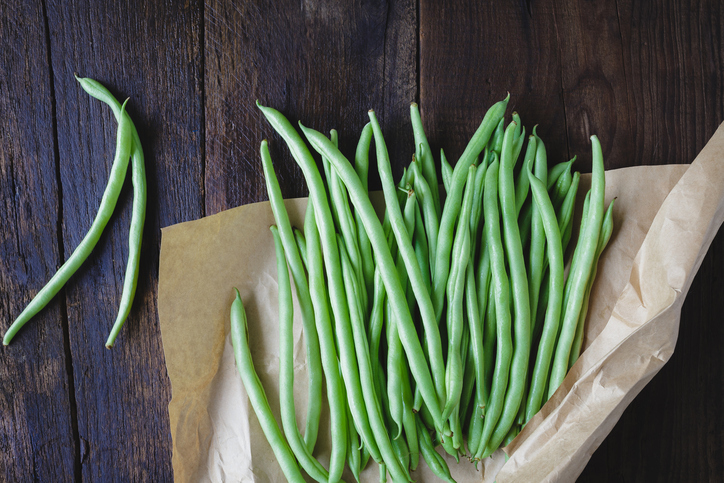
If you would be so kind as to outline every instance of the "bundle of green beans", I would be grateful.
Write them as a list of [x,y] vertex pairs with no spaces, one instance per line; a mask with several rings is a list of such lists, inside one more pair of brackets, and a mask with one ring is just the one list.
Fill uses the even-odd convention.
[[[352,163],[339,151],[336,131],[328,137],[299,123],[306,140],[321,157],[321,173],[303,137],[279,111],[259,105],[263,114],[288,145],[310,188],[303,232],[291,227],[265,140],[261,145],[261,158],[276,226],[272,227],[276,250],[279,282],[280,400],[283,435],[276,423],[250,359],[243,306],[238,292],[231,310],[232,336],[238,367],[257,416],[288,480],[303,481],[300,468],[316,481],[339,481],[347,464],[356,480],[371,458],[380,465],[380,480],[411,481],[410,472],[418,466],[420,455],[442,480],[453,481],[438,446],[458,460],[461,455],[478,462],[509,442],[553,394],[580,353],[589,296],[598,260],[612,232],[612,205],[604,212],[605,175],[601,146],[594,135],[592,186],[587,196],[578,237],[566,279],[564,257],[573,233],[573,216],[580,175],[571,171],[573,160],[548,167],[545,145],[534,129],[523,152],[526,135],[518,114],[505,126],[507,98],[491,107],[454,168],[441,152],[440,161],[445,200],[442,204],[435,162],[415,103],[410,108],[415,143],[414,154],[401,179],[395,182],[380,125],[371,110]],[[293,278],[301,311],[309,372],[307,414],[303,436],[295,414],[292,332],[293,312],[289,271]],[[333,433],[329,468],[324,468],[314,456],[324,380]],[[368,194],[369,153],[373,138],[386,207],[383,221],[377,217]]]

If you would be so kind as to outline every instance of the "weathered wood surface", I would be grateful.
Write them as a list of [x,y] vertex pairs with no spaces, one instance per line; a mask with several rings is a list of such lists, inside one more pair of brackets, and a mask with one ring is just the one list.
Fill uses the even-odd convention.
[[[92,222],[106,181],[114,149],[115,123],[109,109],[82,92],[72,74],[97,78],[121,99],[127,97],[146,152],[149,200],[137,301],[114,350],[102,347],[117,310],[124,271],[132,189],[127,182],[110,226],[86,264],[51,304],[21,331],[11,346],[0,349],[0,481],[171,481],[172,453],[167,408],[171,392],[165,369],[156,309],[160,228],[266,198],[257,146],[268,137],[285,197],[306,195],[301,172],[254,105],[256,99],[320,130],[338,129],[342,150],[351,154],[370,107],[376,110],[386,135],[397,175],[413,151],[408,118],[409,102],[419,102],[431,145],[456,160],[488,105],[511,93],[511,107],[519,112],[526,127],[537,123],[553,160],[579,155],[581,171],[590,167],[588,136],[596,132],[603,143],[607,167],[690,162],[724,119],[724,15],[718,1],[637,3],[558,0],[483,3],[442,1],[338,2],[207,1],[169,2],[126,0],[110,4],[48,0],[0,4],[0,258],[0,326],[4,330],[75,247]],[[580,481],[712,481],[724,475],[724,381],[722,311],[724,238],[716,237],[683,309],[678,346],[670,362],[639,395],[592,458]]]

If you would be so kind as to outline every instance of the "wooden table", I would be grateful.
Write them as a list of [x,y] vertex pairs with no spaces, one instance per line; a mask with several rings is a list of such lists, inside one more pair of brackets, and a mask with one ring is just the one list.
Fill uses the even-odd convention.
[[[136,303],[114,349],[103,346],[116,314],[124,273],[132,191],[127,181],[116,212],[92,256],[54,300],[22,330],[10,346],[0,349],[0,481],[171,481],[173,474],[167,405],[171,396],[156,311],[160,228],[266,198],[257,146],[268,137],[285,197],[306,196],[302,174],[254,105],[255,98],[321,130],[338,129],[343,150],[351,153],[369,108],[377,110],[398,173],[411,156],[412,138],[408,117],[410,101],[419,102],[433,150],[444,148],[450,159],[456,159],[489,105],[511,92],[511,106],[529,127],[536,123],[554,161],[579,155],[578,170],[590,171],[589,134],[597,133],[603,144],[607,167],[691,162],[724,118],[724,15],[719,1],[592,2],[559,0],[504,2],[404,1],[355,3],[221,0],[174,2],[124,0],[117,2],[35,0],[0,4],[0,326],[4,330],[75,248],[93,220],[107,179],[115,143],[116,124],[109,109],[80,90],[73,73],[98,79],[120,98],[130,97],[128,109],[138,126],[148,165],[148,210]],[[639,395],[592,458],[580,481],[715,481],[724,476],[724,324],[723,238],[718,236],[705,259],[682,312],[679,342],[672,359]]]

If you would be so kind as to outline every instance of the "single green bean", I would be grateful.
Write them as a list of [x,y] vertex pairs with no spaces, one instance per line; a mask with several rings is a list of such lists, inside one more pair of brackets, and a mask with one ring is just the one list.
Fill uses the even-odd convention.
[[301,260],[305,269],[308,266],[307,261],[307,254],[306,241],[302,232],[298,228],[293,228],[294,237],[299,251]]
[[279,381],[280,411],[283,429],[290,447],[297,460],[305,471],[318,482],[326,482],[329,478],[329,474],[316,459],[312,457],[310,449],[306,445],[299,432],[297,424],[294,395],[294,364],[293,309],[291,287],[285,253],[277,227],[273,225],[270,228],[273,235],[277,262],[277,275],[279,295],[279,328],[278,332],[279,342]]
[[504,119],[501,118],[489,142],[490,150],[495,153],[499,157],[501,153],[503,138],[505,127]]
[[236,297],[231,306],[230,316],[231,326],[231,336],[237,367],[251,404],[263,431],[287,480],[291,482],[304,483],[304,479],[290,448],[277,424],[273,415],[263,388],[254,368],[248,342],[248,329],[246,315],[238,289],[234,289],[236,293]]
[[121,191],[128,166],[133,141],[132,134],[132,124],[129,117],[124,115],[127,99],[121,108],[119,124],[116,139],[116,151],[108,182],[95,218],[88,232],[73,253],[40,291],[36,295],[8,329],[3,340],[3,345],[8,345],[19,329],[49,303],[92,252],[112,214]]
[[441,169],[443,184],[446,193],[449,193],[451,189],[453,173],[453,169],[447,160],[443,149],[441,149]]
[[581,310],[587,282],[590,277],[601,228],[604,211],[605,175],[603,157],[600,143],[595,135],[591,137],[593,154],[592,159],[592,182],[590,204],[588,216],[587,228],[577,242],[583,245],[580,267],[572,272],[569,277],[572,281],[573,289],[564,310],[561,332],[556,349],[549,387],[549,398],[560,385],[563,380],[568,369],[568,364],[572,343],[575,336],[575,329]]
[[[537,314],[537,310],[540,292],[545,266],[545,232],[543,223],[537,203],[534,202],[531,207],[531,228],[529,260],[528,270],[530,281],[530,297],[531,315]],[[548,172],[547,163],[547,156],[544,144],[537,136],[534,127],[534,133],[537,142],[536,147],[536,154],[534,168],[534,172],[537,178],[542,181],[545,187]],[[535,329],[537,322],[537,317],[532,320],[532,333],[535,334]]]
[[569,369],[574,365],[581,351],[583,336],[592,286],[595,280],[597,273],[598,262],[602,253],[609,241],[613,230],[613,209],[614,199],[610,204],[603,218],[601,235],[598,244],[593,264],[592,272],[588,282],[580,316],[577,324],[576,333],[572,347],[569,363]]
[[452,478],[448,467],[445,461],[439,453],[435,450],[429,433],[427,429],[419,419],[417,420],[420,445],[420,451],[428,466],[439,479],[449,482],[455,482]]
[[263,139],[260,149],[262,164],[270,203],[287,259],[288,259],[299,302],[305,336],[308,369],[308,408],[305,432],[305,442],[310,453],[313,451],[317,439],[321,409],[321,405],[314,403],[321,400],[323,380],[319,338],[314,319],[314,310],[304,267],[288,216],[279,184],[272,163],[268,147],[267,141]]
[[531,386],[526,407],[525,421],[530,420],[534,414],[538,412],[542,404],[542,399],[548,379],[548,374],[553,350],[559,326],[564,285],[564,263],[560,232],[554,209],[543,181],[534,176],[532,172],[528,171],[535,204],[543,225],[550,269],[549,282],[549,295],[542,335],[537,353],[531,381]]
[[524,203],[527,198],[529,190],[529,185],[527,177],[525,173],[529,164],[532,166],[536,158],[536,146],[537,140],[535,135],[529,136],[529,140],[524,157],[523,166],[519,173],[518,177],[515,184],[515,196],[516,216],[520,213]]

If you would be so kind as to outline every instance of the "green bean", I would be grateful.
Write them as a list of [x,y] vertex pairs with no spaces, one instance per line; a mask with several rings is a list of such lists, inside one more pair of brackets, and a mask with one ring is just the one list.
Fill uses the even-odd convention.
[[389,472],[395,481],[410,481],[406,466],[400,464],[396,456],[384,423],[382,412],[379,401],[374,388],[375,384],[371,368],[368,342],[364,328],[362,309],[356,302],[360,299],[358,295],[359,287],[350,260],[343,243],[338,243],[343,274],[344,288],[350,309],[350,323],[354,338],[351,343],[345,344],[345,348],[356,353],[359,364],[359,374],[366,411],[369,418],[369,423],[380,452]]
[[429,254],[429,269],[431,276],[434,271],[435,251],[436,253],[439,224],[439,217],[432,202],[432,196],[431,189],[425,179],[422,175],[419,163],[413,162],[411,165],[411,174],[413,182],[413,188],[417,194],[418,199],[421,207],[426,234]]
[[439,479],[449,482],[455,482],[452,478],[448,467],[445,461],[439,453],[435,449],[427,429],[418,418],[418,430],[420,445],[420,451],[428,466]]
[[297,245],[302,263],[305,268],[308,266],[306,257],[307,255],[306,241],[302,232],[298,228],[293,228],[294,237]]
[[112,214],[121,191],[128,166],[133,140],[132,134],[133,128],[129,117],[125,115],[126,100],[120,110],[119,123],[116,139],[116,151],[108,182],[95,218],[88,232],[73,253],[36,295],[8,329],[3,340],[3,345],[8,345],[19,329],[48,304],[50,300],[54,297],[92,252]]
[[[530,290],[530,297],[531,315],[537,314],[537,310],[541,286],[545,268],[545,233],[543,223],[537,203],[533,202],[531,206],[531,238],[529,257],[529,266],[528,271],[531,285]],[[545,187],[548,172],[547,163],[547,156],[544,144],[541,139],[537,137],[534,127],[534,133],[537,142],[534,169],[536,177],[543,182]],[[532,321],[532,331],[534,335],[536,331],[537,316]]]
[[468,432],[468,447],[471,460],[472,460],[477,449],[483,428],[484,404],[476,395],[475,397],[472,414],[470,420]]
[[347,406],[347,420],[349,429],[348,433],[347,454],[347,463],[355,479],[359,483],[360,481],[361,459],[359,440],[359,436],[356,430],[351,413],[351,412]]
[[513,181],[513,160],[510,156],[510,143],[512,139],[508,133],[516,127],[508,125],[503,145],[499,178],[499,194],[503,223],[505,248],[510,269],[514,311],[515,315],[513,326],[514,344],[510,373],[510,382],[505,398],[504,407],[496,428],[488,443],[488,451],[496,449],[505,437],[518,412],[522,400],[526,382],[530,354],[531,328],[528,281],[518,226]]
[[492,282],[491,287],[494,293],[495,317],[497,344],[497,350],[491,391],[486,406],[483,430],[475,455],[475,459],[480,459],[487,445],[502,411],[507,387],[512,353],[511,322],[509,291],[509,282],[505,267],[505,257],[501,238],[500,219],[498,204],[498,187],[499,165],[498,161],[494,160],[487,170],[484,192],[484,216],[486,221],[487,237],[487,243],[491,261]]
[[515,195],[516,217],[520,212],[529,192],[529,186],[528,179],[525,175],[528,164],[532,165],[536,158],[536,145],[537,141],[535,135],[529,136],[529,140],[524,157],[524,163],[522,168],[519,173],[518,177],[515,184]]
[[491,147],[491,151],[496,153],[498,157],[500,156],[502,147],[503,138],[505,127],[504,118],[503,120],[502,116],[491,138],[489,144]]
[[[354,339],[350,325],[350,314],[343,283],[340,254],[331,213],[321,177],[315,163],[304,142],[296,131],[281,113],[273,109],[257,104],[267,119],[287,143],[295,160],[301,168],[307,181],[318,224],[328,283],[330,300],[334,316],[336,336],[341,347],[354,347]],[[361,437],[373,453],[374,438],[365,409],[355,351],[346,350],[338,352],[349,405],[356,425]],[[358,183],[357,188],[362,191],[360,180],[347,161],[347,166]],[[337,149],[323,134],[317,133],[335,150]],[[341,438],[342,445],[346,443],[346,438]],[[393,293],[389,288],[387,293]]]
[[562,246],[564,254],[566,253],[568,243],[572,233],[572,221],[575,208],[575,202],[580,180],[580,173],[576,172],[573,176],[572,182],[564,200],[560,208],[557,212],[557,217],[559,221],[559,225],[562,235]]
[[593,282],[595,281],[597,271],[598,261],[610,238],[613,230],[613,205],[615,199],[610,204],[604,216],[602,224],[602,229],[592,267],[592,272],[587,285],[581,312],[577,325],[575,338],[572,347],[569,363],[569,371],[580,354],[582,344],[584,329]]
[[[325,280],[320,236],[318,231],[314,206],[314,199],[309,199],[304,224],[304,228],[307,244],[307,255],[310,292],[320,344],[322,368],[326,379],[326,387],[327,397],[330,409],[330,423],[335,432],[335,438],[332,438],[329,468],[330,481],[336,481],[341,478],[344,467],[346,455],[346,447],[345,442],[349,431],[345,388],[340,373],[335,340],[332,329],[329,307],[328,293]],[[379,461],[381,458],[375,445],[368,446],[373,458]]]
[[[355,211],[355,224],[357,231],[359,250],[361,259],[362,271],[365,282],[366,292],[369,298],[373,291],[375,266],[370,243],[361,221],[359,214]],[[370,123],[367,123],[363,129],[358,143],[355,155],[355,169],[361,182],[363,189],[368,192],[369,151],[372,137],[372,128]]]
[[430,187],[433,205],[439,218],[441,210],[440,196],[439,196],[437,175],[432,152],[425,134],[417,103],[412,103],[410,107],[411,121],[416,149],[416,158],[422,163],[422,172],[427,183]]
[[419,202],[415,204],[415,219],[413,239],[413,245],[426,289],[430,291],[432,286],[430,270],[429,269],[429,255],[430,255],[428,243],[420,207],[421,203]]
[[314,403],[321,399],[323,379],[319,340],[314,319],[314,311],[305,272],[286,209],[280,187],[273,167],[266,140],[262,140],[260,151],[262,163],[270,204],[289,263],[299,302],[305,336],[308,369],[308,408],[305,433],[305,443],[310,453],[313,451],[317,438],[321,409],[321,405]]
[[[270,228],[273,235],[277,262],[277,276],[279,291],[279,329],[278,333],[280,346],[279,357],[279,378],[280,412],[285,435],[294,455],[304,470],[318,482],[326,482],[329,478],[329,474],[316,459],[311,456],[311,451],[305,444],[298,430],[295,408],[294,393],[294,367],[293,354],[294,350],[293,329],[293,311],[291,287],[285,253],[277,226],[272,225]],[[310,405],[314,404],[310,400]]]
[[453,174],[453,169],[449,163],[444,153],[443,149],[441,149],[441,170],[443,182],[443,186],[447,194],[451,191],[452,180]]
[[[476,386],[476,395],[479,400],[485,401],[485,389],[484,380],[485,368],[483,328],[479,310],[478,291],[476,285],[475,275],[472,262],[467,271],[466,278],[466,304],[470,335],[470,343],[472,355],[472,360],[474,367],[475,381],[479,381]],[[487,295],[487,284],[485,290]]]
[[304,479],[289,446],[276,423],[263,388],[254,368],[249,348],[247,319],[239,291],[235,289],[236,297],[231,306],[230,316],[231,324],[231,336],[237,367],[251,404],[263,431],[287,480],[291,482],[304,483]]
[[[492,273],[489,267],[487,282],[487,304],[485,305],[484,328],[483,340],[484,342],[484,367],[485,373],[484,386],[484,393],[485,397],[483,403],[484,408],[486,407],[490,398],[491,387],[492,387],[495,351],[497,344],[496,311],[495,305],[494,285],[491,283],[492,279]],[[477,290],[482,290],[482,287]]]
[[547,178],[546,188],[550,192],[553,187],[554,187],[563,173],[570,170],[572,165],[575,161],[577,157],[575,155],[571,160],[564,162],[559,163],[550,168]]
[[419,439],[417,431],[415,412],[413,408],[413,397],[407,368],[403,367],[402,393],[403,407],[403,424],[405,433],[405,437],[408,447],[410,455],[410,469],[414,471],[417,467],[419,462]]
[[[401,466],[405,468],[409,468],[410,464],[410,453],[407,447],[406,441],[404,435],[400,435],[400,437],[391,440],[391,444],[395,454],[399,461]],[[394,476],[393,479],[394,482]]]
[[144,154],[137,130],[127,113],[122,117],[121,112],[121,103],[102,85],[93,79],[76,77],[84,90],[91,96],[107,104],[112,110],[117,122],[123,117],[130,123],[132,134],[131,160],[133,195],[132,217],[129,232],[129,251],[123,289],[117,317],[106,342],[106,348],[112,347],[122,327],[130,312],[135,294],[138,279],[143,230],[146,211],[147,189]]
[[560,232],[554,209],[543,181],[534,176],[531,171],[528,171],[535,204],[543,225],[550,269],[549,282],[549,295],[542,335],[537,353],[531,381],[531,386],[526,407],[525,421],[530,420],[534,414],[538,412],[542,404],[542,399],[548,379],[548,372],[559,326],[564,285],[564,263]]
[[432,278],[433,282],[433,290],[432,297],[436,318],[440,322],[444,303],[444,298],[450,266],[450,255],[453,241],[452,236],[456,220],[460,211],[464,185],[467,177],[467,171],[469,167],[478,157],[488,142],[493,131],[503,116],[509,99],[509,95],[503,100],[493,105],[486,113],[481,123],[457,163],[453,172],[451,187],[447,192],[447,196],[441,217],[435,265],[435,271]]
[[[582,213],[581,222],[579,229],[579,239],[586,231],[589,219],[588,215],[590,203],[590,199],[591,191],[589,190],[586,195],[584,202]],[[573,271],[580,263],[581,255],[584,249],[584,244],[579,244],[575,247],[570,266],[569,273],[573,273]],[[573,290],[572,280],[569,278],[566,283],[563,301],[563,307],[565,308],[568,302],[572,288]],[[572,223],[569,223],[568,228],[572,227]]]
[[559,209],[564,200],[565,196],[569,189],[572,182],[572,173],[570,169],[563,172],[556,182],[550,195],[551,200],[553,205],[555,209]]
[[564,310],[561,332],[556,348],[549,387],[549,397],[559,387],[567,372],[572,342],[575,335],[575,327],[579,317],[586,287],[587,280],[589,279],[601,229],[604,207],[605,181],[604,163],[600,143],[595,135],[591,137],[593,151],[591,197],[586,231],[580,236],[578,244],[582,244],[581,265],[568,276],[572,283],[573,289]]
[[510,430],[504,439],[502,444],[501,447],[504,447],[511,443],[519,433],[521,428],[517,425],[513,425]]

